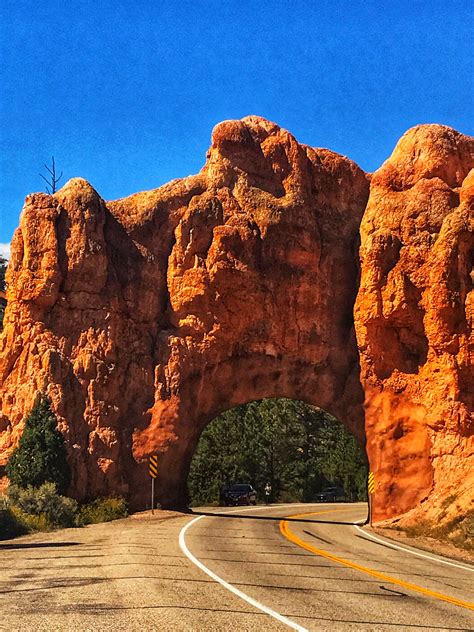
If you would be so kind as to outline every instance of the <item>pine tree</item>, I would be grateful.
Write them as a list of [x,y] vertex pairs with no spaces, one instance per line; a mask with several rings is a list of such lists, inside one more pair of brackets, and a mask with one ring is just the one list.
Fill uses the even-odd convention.
[[[4,291],[6,288],[5,280],[5,276],[7,265],[7,260],[0,254],[0,291]],[[3,301],[0,301],[0,331],[2,330],[3,326],[4,310],[4,306]]]
[[29,485],[37,488],[46,482],[52,482],[56,484],[58,493],[64,494],[69,486],[71,479],[71,471],[67,459],[67,455],[63,436],[57,429],[57,419],[51,408],[49,399],[43,394],[39,394],[32,409],[25,422],[25,427],[17,448],[11,455],[6,467],[6,473],[11,483],[25,489]]
[[5,277],[7,265],[7,261],[4,256],[0,254],[0,291],[4,291],[6,288],[5,281]]

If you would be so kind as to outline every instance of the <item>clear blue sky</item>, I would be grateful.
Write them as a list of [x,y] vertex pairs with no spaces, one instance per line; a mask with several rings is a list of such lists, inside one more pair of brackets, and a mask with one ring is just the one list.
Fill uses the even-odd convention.
[[221,120],[259,114],[290,130],[300,142],[329,148],[349,156],[368,172],[377,168],[391,152],[398,138],[411,126],[421,123],[441,122],[473,135],[473,0],[387,0],[383,2],[367,0],[175,0],[68,0],[4,0],[0,3],[1,79],[0,243],[9,243],[26,194],[44,189],[39,174],[53,153],[64,174],[63,182],[77,175],[89,180],[105,200],[118,198],[198,171],[203,165],[212,127]]

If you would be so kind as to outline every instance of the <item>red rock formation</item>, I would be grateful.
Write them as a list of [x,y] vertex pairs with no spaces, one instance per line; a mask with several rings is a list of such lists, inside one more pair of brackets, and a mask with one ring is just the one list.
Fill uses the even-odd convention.
[[404,135],[392,156],[373,177],[369,202],[362,223],[362,275],[355,313],[361,367],[355,341],[353,307],[358,287],[358,232],[368,195],[368,178],[352,161],[331,152],[299,145],[289,133],[258,117],[238,121],[226,121],[215,128],[207,161],[200,174],[106,204],[85,180],[74,179],[53,196],[38,194],[28,196],[12,246],[5,329],[0,341],[0,463],[5,461],[20,436],[23,418],[39,389],[48,391],[68,442],[74,472],[73,491],[78,498],[113,492],[128,495],[134,506],[145,505],[148,495],[147,455],[160,453],[158,497],[165,505],[183,501],[188,466],[203,427],[222,410],[262,397],[287,396],[321,406],[341,419],[362,441],[364,437],[361,372],[366,401],[368,454],[379,484],[374,506],[376,519],[396,515],[420,505],[426,514],[454,489],[460,493],[464,510],[468,499],[472,398],[472,174],[469,181],[469,139],[442,126],[421,126]]
[[474,340],[472,332],[474,313],[474,170],[474,145],[472,139],[440,125],[424,125],[409,130],[398,143],[392,155],[372,177],[370,196],[361,227],[361,283],[355,310],[355,320],[361,360],[361,373],[367,405],[366,417],[367,447],[372,469],[378,474],[377,517],[396,515],[416,507],[409,519],[438,517],[443,498],[456,497],[457,501],[443,512],[446,516],[471,508],[474,488],[473,429]]
[[368,194],[368,178],[353,162],[330,151],[301,146],[289,133],[258,117],[249,117],[241,121],[226,121],[215,128],[206,164],[200,174],[106,205],[86,181],[75,178],[53,196],[38,194],[28,197],[13,244],[8,276],[8,305],[4,334],[0,341],[1,417],[0,453],[4,462],[21,433],[23,417],[39,388],[48,391],[69,444],[74,473],[73,492],[79,497],[112,492],[128,494],[135,506],[146,502],[149,484],[145,459],[152,452],[160,453],[159,499],[166,504],[182,501],[188,467],[202,428],[222,410],[255,399],[276,396],[299,398],[323,407],[340,418],[363,440],[362,396],[352,314],[357,286],[358,229]]

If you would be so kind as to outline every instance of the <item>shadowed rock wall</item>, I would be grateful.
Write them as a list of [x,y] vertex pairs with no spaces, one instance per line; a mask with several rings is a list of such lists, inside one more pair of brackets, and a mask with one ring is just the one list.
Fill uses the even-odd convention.
[[[437,125],[414,128],[400,143],[392,158],[375,174],[362,230],[362,280],[356,311],[362,373],[355,339],[353,309],[359,282],[359,229],[369,193],[369,179],[353,162],[330,151],[302,146],[286,131],[256,116],[237,121],[227,121],[215,127],[205,166],[199,174],[118,201],[105,203],[87,182],[75,178],[53,196],[37,194],[28,197],[13,242],[8,277],[8,304],[0,347],[0,461],[5,462],[21,434],[23,418],[39,388],[49,393],[68,442],[74,473],[72,492],[79,498],[110,493],[128,494],[133,506],[144,506],[148,498],[147,455],[160,453],[158,496],[164,506],[183,502],[188,467],[203,427],[222,410],[256,399],[281,396],[297,398],[322,407],[341,419],[361,441],[365,441],[362,381],[365,390],[369,457],[383,487],[375,501],[376,517],[387,517],[410,509],[429,493],[436,478],[436,450],[443,444],[453,462],[458,463],[468,431],[469,361],[464,341],[463,388],[452,389],[451,408],[440,404],[445,393],[434,366],[424,369],[431,379],[420,386],[418,372],[432,360],[425,296],[432,292],[427,279],[418,284],[417,268],[431,269],[434,246],[420,243],[450,226],[452,248],[461,248],[465,262],[454,265],[455,255],[442,259],[465,303],[469,290],[465,273],[473,256],[467,214],[457,204],[457,189],[466,169],[466,156],[454,154],[468,139]],[[413,169],[413,156],[420,153],[404,139],[426,134],[436,147],[443,132],[451,139],[432,170],[437,177],[423,175],[423,202],[410,202],[421,169]],[[424,409],[429,401],[411,394],[425,390],[428,381],[440,415],[450,410],[453,442],[437,441],[447,430],[436,421],[425,422]],[[416,493],[407,494],[399,479],[413,453],[411,479],[416,471],[422,474]],[[459,305],[457,321],[444,320],[448,337],[469,338]],[[396,379],[406,380],[405,394],[394,386]],[[462,357],[454,347],[445,352],[458,360]],[[436,180],[440,193],[425,193]]]

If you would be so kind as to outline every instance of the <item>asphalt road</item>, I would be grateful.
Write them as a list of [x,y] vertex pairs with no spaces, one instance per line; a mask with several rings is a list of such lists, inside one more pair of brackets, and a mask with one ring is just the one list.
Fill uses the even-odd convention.
[[353,523],[365,519],[366,505],[329,504],[226,509],[227,516],[216,515],[216,508],[190,514],[145,516],[79,529],[69,529],[0,543],[0,630],[281,630],[296,629],[303,630],[474,630],[474,611],[466,606],[473,601],[473,567],[420,551],[417,555],[390,546],[387,540],[373,541]]

